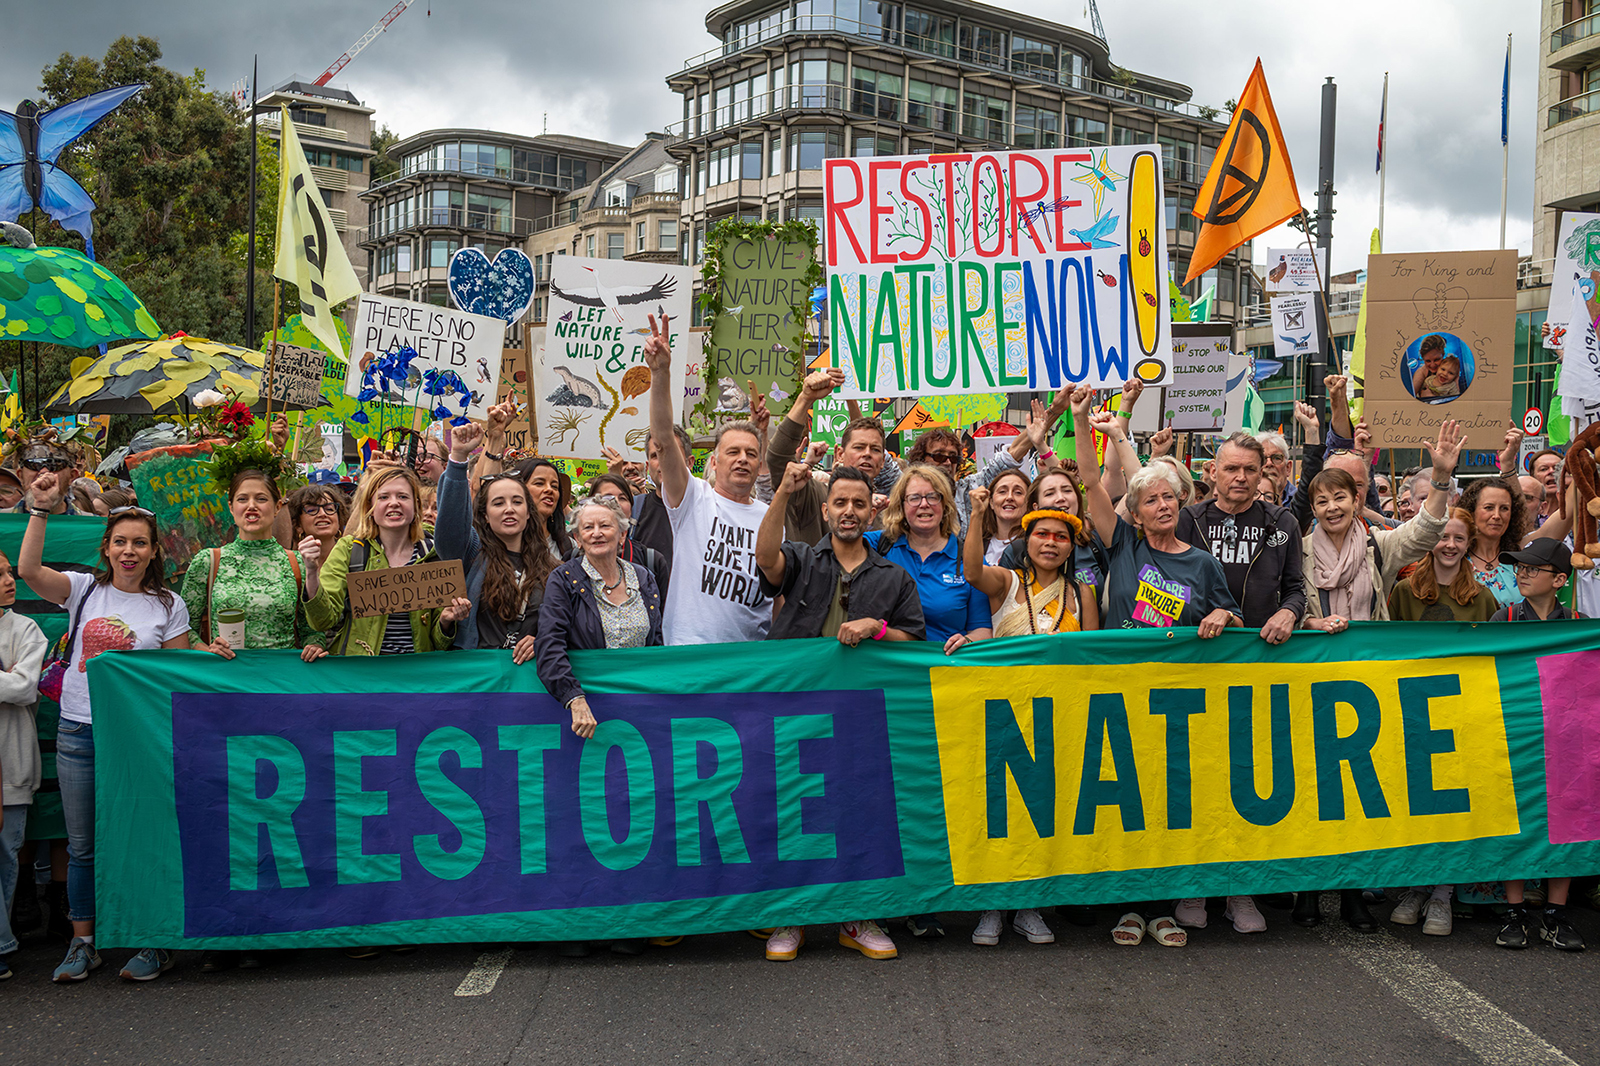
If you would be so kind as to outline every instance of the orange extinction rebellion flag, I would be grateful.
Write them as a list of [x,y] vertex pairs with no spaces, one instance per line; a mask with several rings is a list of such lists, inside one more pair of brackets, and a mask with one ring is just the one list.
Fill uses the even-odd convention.
[[1202,223],[1184,284],[1204,273],[1230,251],[1302,211],[1289,156],[1258,58],[1192,212]]

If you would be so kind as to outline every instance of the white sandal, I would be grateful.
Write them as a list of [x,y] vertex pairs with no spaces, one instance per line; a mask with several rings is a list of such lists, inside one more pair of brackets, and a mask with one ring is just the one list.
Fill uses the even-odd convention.
[[1182,947],[1187,945],[1187,932],[1178,925],[1175,919],[1169,916],[1163,916],[1150,921],[1148,928],[1152,939],[1163,947]]
[[1132,911],[1120,917],[1118,924],[1112,930],[1113,942],[1121,946],[1136,946],[1143,942],[1146,931],[1146,923],[1142,916]]

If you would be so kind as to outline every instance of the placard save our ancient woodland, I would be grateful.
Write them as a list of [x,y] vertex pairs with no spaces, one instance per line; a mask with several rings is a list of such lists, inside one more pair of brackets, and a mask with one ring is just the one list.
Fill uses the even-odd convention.
[[463,568],[459,559],[448,560],[349,573],[347,587],[352,616],[361,618],[384,614],[398,614],[448,605],[454,598],[466,595]]
[[[496,395],[506,323],[501,319],[372,294],[361,294],[357,307],[345,393],[352,398],[361,396],[365,388],[377,387],[378,394],[373,401],[430,409],[442,404],[453,417],[462,413],[475,420],[483,420]],[[378,360],[408,346],[417,352],[403,382],[375,382],[367,370]],[[431,396],[425,386],[429,371],[456,374],[471,396],[464,408],[457,389]]]
[[649,394],[653,377],[644,357],[644,345],[650,335],[649,316],[671,318],[673,421],[682,418],[685,367],[691,356],[690,317],[694,268],[640,262],[558,256],[552,268],[544,350],[534,369],[540,453],[550,457],[599,458],[604,447],[614,448],[628,458],[643,461],[649,422]]
[[1171,354],[1161,154],[1157,146],[1117,146],[1108,148],[827,160],[824,171],[824,225],[832,363],[847,371],[841,397],[1053,390],[1065,384],[1119,385],[1132,376],[1154,385],[1170,379]]
[[1504,440],[1511,400],[1515,333],[1517,256],[1514,250],[1370,255],[1367,276],[1366,370],[1364,415],[1376,445],[1413,449],[1437,438],[1440,423],[1449,418],[1460,422],[1470,448],[1498,450]]

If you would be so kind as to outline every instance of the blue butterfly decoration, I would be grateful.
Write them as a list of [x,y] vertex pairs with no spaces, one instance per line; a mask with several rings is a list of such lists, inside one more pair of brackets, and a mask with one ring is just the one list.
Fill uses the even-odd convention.
[[457,309],[514,323],[528,310],[534,296],[535,282],[532,263],[522,251],[512,248],[502,249],[492,262],[480,248],[470,246],[461,249],[451,257],[447,278],[449,291]]
[[145,86],[140,84],[107,89],[42,112],[30,101],[24,101],[15,114],[0,110],[0,219],[14,221],[33,208],[42,210],[65,228],[79,233],[84,238],[87,257],[94,260],[91,214],[95,206],[90,196],[56,161],[67,146]]

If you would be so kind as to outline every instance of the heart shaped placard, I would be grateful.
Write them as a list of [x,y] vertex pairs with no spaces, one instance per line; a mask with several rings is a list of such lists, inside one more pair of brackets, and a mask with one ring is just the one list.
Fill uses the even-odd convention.
[[532,302],[535,288],[534,270],[531,261],[521,250],[513,248],[502,249],[492,262],[477,246],[459,249],[451,258],[448,270],[448,290],[458,310],[498,318],[512,324],[526,313]]

